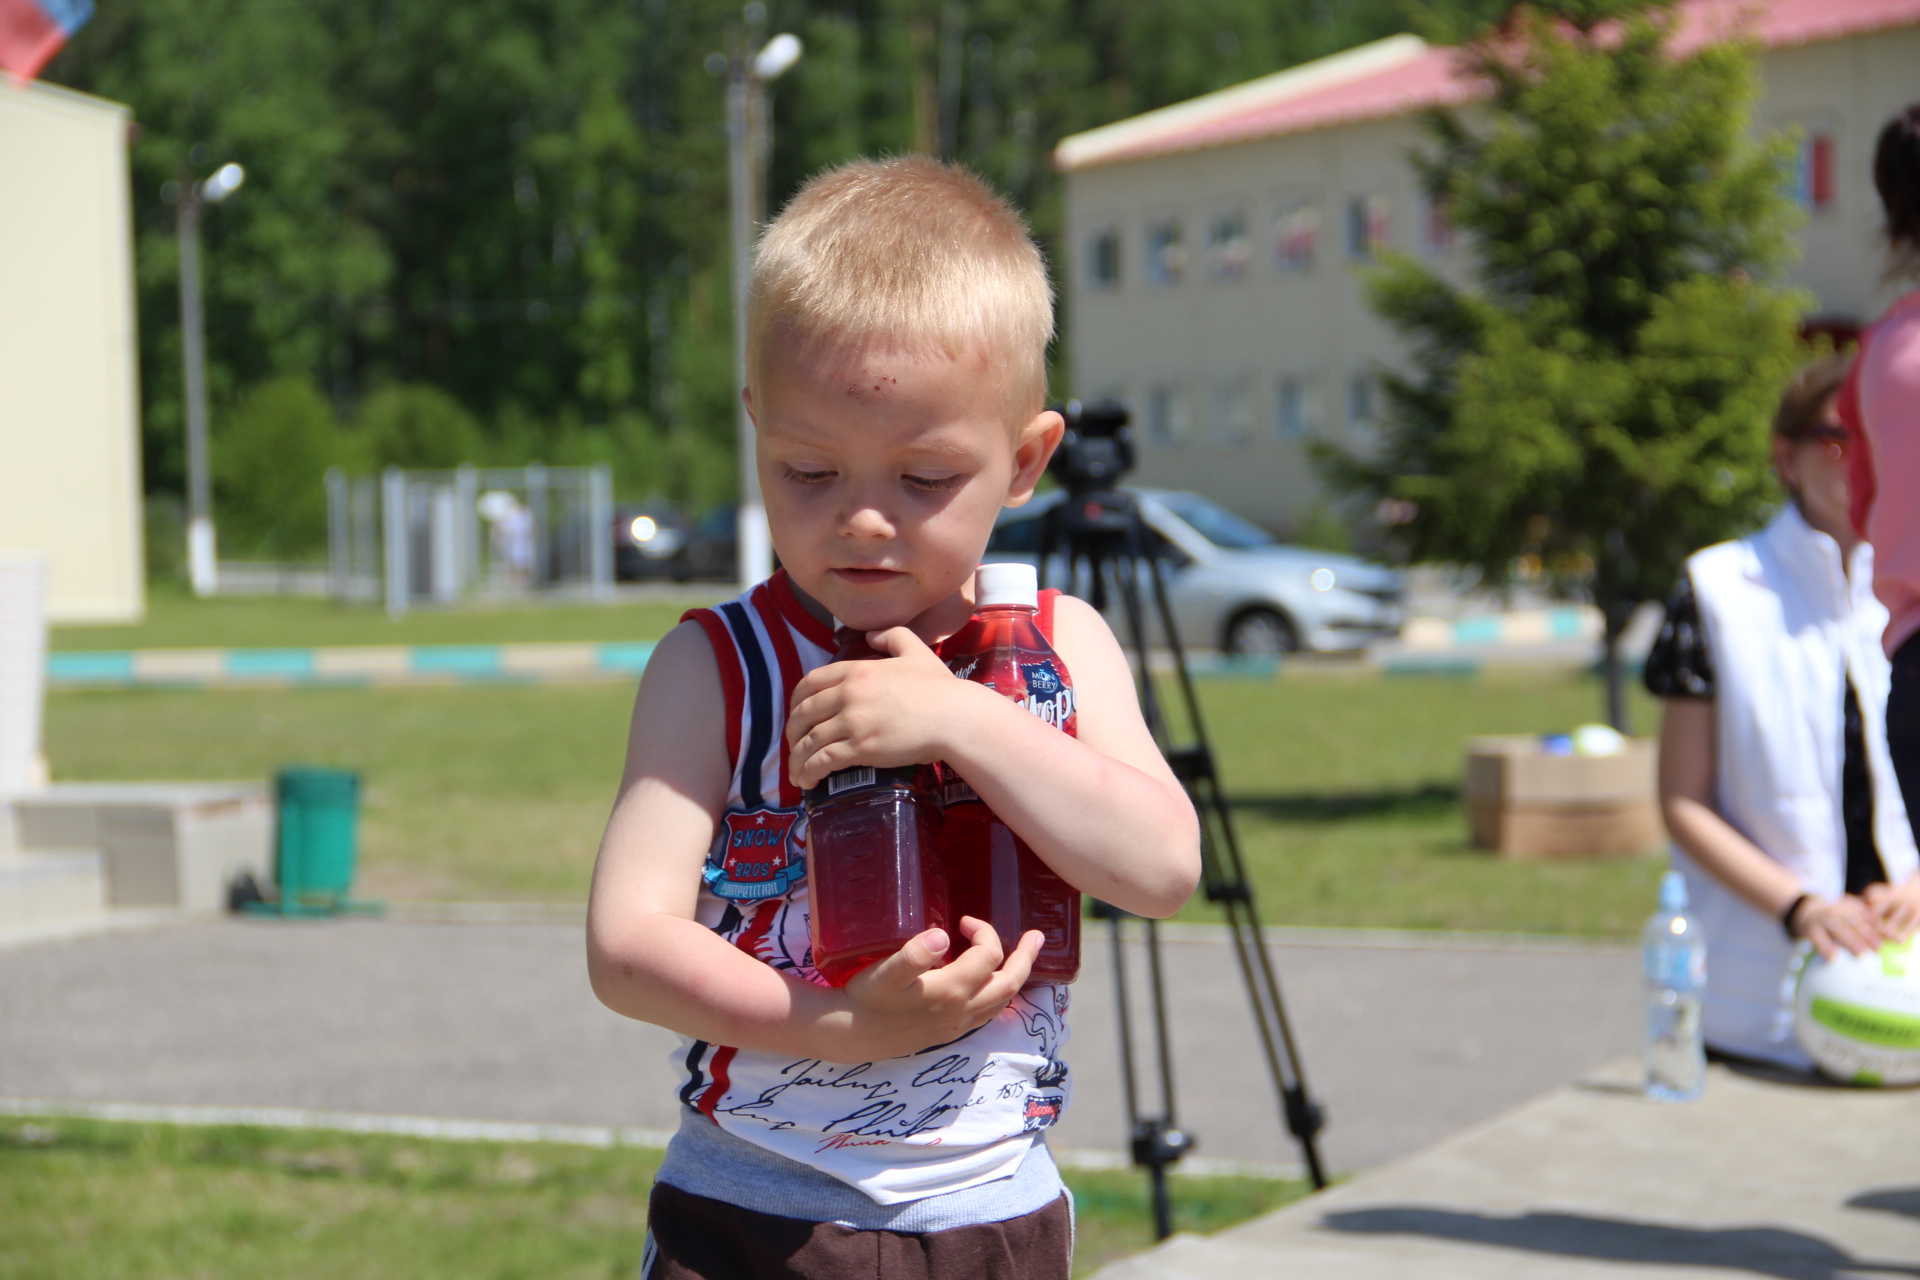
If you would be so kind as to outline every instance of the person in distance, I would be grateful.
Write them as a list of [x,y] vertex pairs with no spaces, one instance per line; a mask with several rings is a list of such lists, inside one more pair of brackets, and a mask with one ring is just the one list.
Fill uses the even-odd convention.
[[1842,948],[1859,954],[1911,936],[1920,924],[1920,888],[1914,841],[1882,729],[1890,669],[1878,642],[1888,614],[1871,593],[1874,549],[1857,538],[1848,519],[1847,439],[1833,407],[1848,361],[1833,355],[1802,369],[1784,394],[1772,431],[1775,468],[1791,499],[1765,529],[1745,539],[1709,547],[1689,558],[1646,666],[1646,686],[1665,700],[1658,767],[1662,809],[1710,956],[1702,1032],[1712,1050],[1804,1070],[1813,1065],[1794,1037],[1790,971],[1801,939],[1829,955]]

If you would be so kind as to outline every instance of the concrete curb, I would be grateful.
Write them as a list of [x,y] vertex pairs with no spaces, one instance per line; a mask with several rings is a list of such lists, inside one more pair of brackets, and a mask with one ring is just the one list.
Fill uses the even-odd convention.
[[46,656],[49,688],[124,687],[176,687],[486,683],[531,683],[586,680],[632,680],[643,670],[655,644],[650,641],[629,642],[419,646],[353,646],[269,649],[166,649],[123,651],[55,651]]
[[[673,1133],[658,1129],[386,1115],[293,1108],[74,1102],[24,1098],[0,1098],[0,1115],[25,1119],[58,1118],[197,1126],[249,1126],[418,1137],[435,1140],[565,1144],[601,1148],[626,1147],[664,1149]],[[1233,1176],[1294,1180],[1305,1175],[1301,1167],[1275,1163],[1223,1160],[1191,1157],[1171,1170],[1181,1176]],[[1085,1170],[1125,1170],[1133,1167],[1128,1157],[1117,1151],[1066,1149],[1051,1153],[1060,1167]]]

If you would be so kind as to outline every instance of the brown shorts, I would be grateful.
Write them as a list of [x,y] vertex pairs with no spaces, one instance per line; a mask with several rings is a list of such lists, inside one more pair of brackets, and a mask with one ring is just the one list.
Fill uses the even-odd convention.
[[1071,1270],[1072,1215],[1065,1195],[1038,1211],[1002,1222],[964,1226],[920,1234],[851,1228],[759,1213],[655,1183],[650,1200],[650,1251],[640,1280],[1067,1280]]

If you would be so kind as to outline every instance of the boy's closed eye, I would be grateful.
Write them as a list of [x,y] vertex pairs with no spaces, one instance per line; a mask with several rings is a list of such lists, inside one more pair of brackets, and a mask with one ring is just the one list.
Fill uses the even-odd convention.
[[949,492],[959,489],[965,482],[967,476],[958,473],[942,476],[932,476],[909,474],[902,477],[909,486],[927,492]]

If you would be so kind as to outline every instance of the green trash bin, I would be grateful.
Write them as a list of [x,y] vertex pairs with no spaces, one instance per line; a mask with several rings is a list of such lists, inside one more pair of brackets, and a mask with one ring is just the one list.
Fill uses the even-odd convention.
[[283,914],[327,914],[366,908],[349,900],[355,870],[359,785],[358,774],[343,770],[295,765],[278,771],[274,780],[278,808],[276,874],[279,896],[278,911]]

